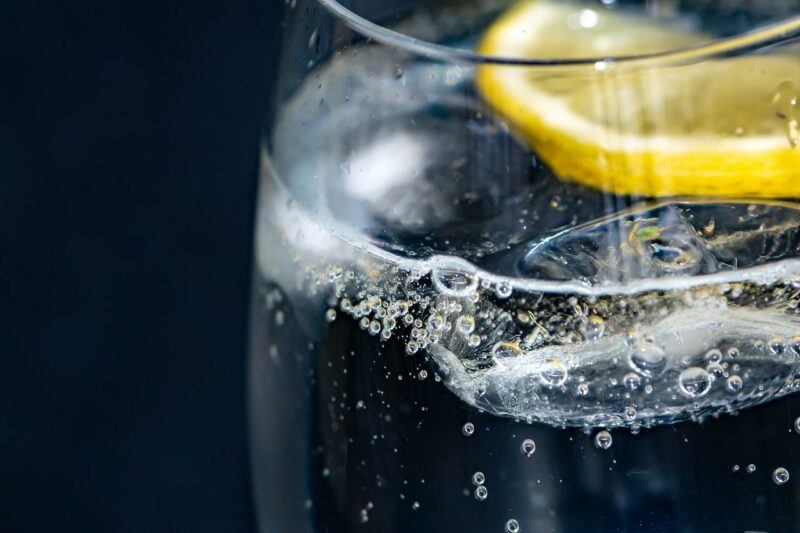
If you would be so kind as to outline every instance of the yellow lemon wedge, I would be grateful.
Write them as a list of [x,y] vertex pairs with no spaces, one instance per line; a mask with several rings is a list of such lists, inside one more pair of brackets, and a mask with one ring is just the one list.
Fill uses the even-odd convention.
[[[508,121],[544,162],[563,178],[617,194],[649,196],[697,195],[782,198],[800,196],[800,120],[800,54],[774,53],[688,62],[684,64],[643,61],[567,66],[530,66],[483,64],[476,71],[476,87],[489,106]],[[501,15],[487,30],[477,48],[480,54],[530,59],[612,57],[682,49],[711,41],[708,36],[683,28],[656,23],[652,19],[601,9],[588,9],[568,3],[543,0],[525,0]]]

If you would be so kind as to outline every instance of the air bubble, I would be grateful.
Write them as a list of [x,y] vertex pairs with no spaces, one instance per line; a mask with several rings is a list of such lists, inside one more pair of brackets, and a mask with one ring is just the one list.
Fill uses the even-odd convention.
[[725,370],[723,366],[719,363],[709,363],[706,367],[706,371],[708,372],[710,379],[715,380],[721,378],[725,375]]
[[641,384],[642,380],[641,376],[634,372],[630,372],[624,376],[622,382],[625,388],[632,391],[638,389]]
[[428,372],[424,369],[423,369],[418,372],[418,379],[421,380],[425,380],[427,377],[428,376]]
[[610,448],[612,444],[613,440],[611,435],[608,431],[602,430],[595,435],[594,442],[595,447],[602,450],[606,450]]
[[746,470],[748,473],[752,473],[756,471],[756,466],[753,464],[749,464],[748,466],[747,464]]
[[410,340],[406,345],[406,352],[409,354],[413,354],[417,353],[419,349],[419,345],[417,341],[413,340]]
[[790,476],[789,472],[786,468],[782,467],[778,467],[773,471],[772,478],[776,485],[782,485],[789,481]]
[[471,334],[468,339],[468,343],[467,341],[468,346],[473,347],[477,347],[481,344],[481,339],[479,335],[475,334]]
[[376,320],[374,320],[369,323],[369,333],[373,335],[377,335],[379,333],[381,329],[381,324]]
[[530,439],[525,439],[521,445],[521,450],[522,454],[528,457],[531,457],[535,451],[536,447],[534,440]]
[[560,361],[556,359],[548,359],[543,365],[540,372],[541,379],[548,385],[553,386],[561,386],[567,381],[568,373],[566,366]]
[[456,329],[461,333],[465,335],[469,335],[474,331],[475,327],[475,322],[474,318],[470,315],[462,315],[457,318],[456,323]]
[[707,362],[715,363],[719,363],[722,359],[722,352],[718,349],[714,348],[707,351],[704,358]]
[[480,501],[485,501],[488,496],[488,489],[483,485],[481,485],[475,488],[474,494],[475,498]]
[[453,268],[448,268],[434,268],[431,273],[433,284],[439,292],[448,296],[457,297],[465,297],[475,292],[478,286],[479,280],[476,275]]
[[577,387],[576,391],[579,396],[587,396],[589,392],[589,388],[588,384],[584,383],[580,383]]
[[692,398],[700,397],[704,395],[709,391],[711,384],[711,379],[708,373],[705,369],[698,367],[691,367],[682,371],[678,378],[678,383],[680,391],[685,395]]
[[624,410],[624,415],[627,421],[633,421],[636,417],[637,412],[635,408],[631,406],[627,406]]
[[518,344],[513,342],[506,342],[502,341],[495,344],[492,349],[492,356],[496,359],[500,359],[519,356],[522,352]]
[[474,424],[470,422],[468,422],[463,425],[462,430],[463,435],[470,437],[474,432],[475,430]]
[[325,320],[330,323],[334,321],[335,321],[337,315],[336,310],[331,308],[326,311],[325,316]]
[[780,355],[784,353],[785,349],[785,338],[778,336],[769,339],[768,345],[770,352],[775,355]]
[[659,376],[664,370],[666,366],[667,360],[666,354],[662,348],[655,344],[644,340],[635,340],[629,355],[628,361],[631,368],[640,374],[646,377],[653,378]]
[[737,375],[733,375],[727,378],[726,383],[727,389],[731,392],[737,392],[741,390],[743,385],[743,381],[741,377]]
[[606,325],[604,319],[598,316],[590,316],[581,324],[580,333],[588,340],[596,340],[602,337],[605,331],[605,327]]
[[505,299],[511,296],[512,292],[513,292],[513,288],[509,282],[505,281],[500,281],[495,288],[495,292],[498,298]]
[[485,482],[485,476],[481,471],[477,471],[472,475],[471,480],[474,486],[480,486],[484,484]]
[[517,533],[521,532],[519,522],[515,519],[511,518],[513,519],[509,519],[506,523],[506,531],[509,533]]
[[800,417],[797,417],[794,422],[794,428],[796,433],[800,434]]

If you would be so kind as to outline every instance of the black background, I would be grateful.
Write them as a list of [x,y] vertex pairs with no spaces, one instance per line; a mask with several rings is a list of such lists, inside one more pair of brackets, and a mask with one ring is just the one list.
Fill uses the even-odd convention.
[[6,2],[0,9],[0,201],[0,491],[0,531],[253,531],[248,472],[245,400],[245,363],[248,295],[259,133],[279,41],[281,0],[168,2]]

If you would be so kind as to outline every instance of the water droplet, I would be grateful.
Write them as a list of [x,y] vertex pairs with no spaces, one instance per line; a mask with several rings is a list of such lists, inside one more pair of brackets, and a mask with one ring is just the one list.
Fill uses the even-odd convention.
[[705,369],[698,367],[689,367],[681,372],[678,378],[678,383],[680,391],[685,395],[692,398],[700,397],[706,394],[710,388],[712,381],[708,373]]
[[568,373],[566,366],[560,361],[556,359],[548,359],[543,365],[540,371],[541,378],[547,385],[554,386],[561,386],[567,381]]
[[624,376],[622,382],[625,388],[632,391],[638,389],[641,384],[642,380],[639,374],[634,372],[630,372]]
[[326,311],[325,316],[325,320],[330,323],[334,321],[335,321],[337,315],[336,310],[331,308]]
[[483,485],[477,486],[474,492],[475,498],[480,501],[485,501],[488,496],[488,489]]
[[756,466],[753,464],[749,464],[748,466],[747,464],[746,470],[748,473],[752,473],[756,471]]
[[457,318],[456,323],[456,327],[459,332],[465,335],[469,335],[474,331],[475,327],[475,322],[474,318],[470,315],[462,315]]
[[484,484],[485,482],[485,476],[481,471],[477,471],[472,475],[471,480],[474,486],[480,486]]
[[664,371],[667,362],[667,358],[663,349],[657,345],[643,340],[635,340],[629,355],[629,364],[633,370],[646,377],[654,378],[658,376]]
[[535,451],[536,446],[534,440],[530,439],[525,439],[521,445],[521,452],[528,457],[531,457]]
[[601,338],[605,331],[605,321],[600,316],[589,316],[581,325],[581,334],[588,340],[595,340]]
[[495,288],[495,292],[498,298],[505,299],[511,296],[512,292],[513,292],[513,288],[509,282],[505,281],[502,281],[497,284]]
[[479,280],[476,275],[451,267],[438,267],[433,269],[431,273],[433,284],[438,291],[443,294],[454,297],[465,297],[475,292],[478,286]]
[[741,390],[743,385],[743,381],[741,377],[737,375],[733,375],[727,378],[726,383],[727,389],[731,392],[737,392]]
[[462,429],[462,433],[466,436],[470,436],[474,433],[475,429],[474,424],[470,422],[468,422],[463,425]]
[[715,363],[719,363],[722,359],[722,352],[718,349],[714,348],[707,351],[704,358],[707,362]]
[[610,448],[612,444],[613,440],[611,435],[608,431],[602,430],[595,435],[594,442],[595,447],[599,449],[606,450]]
[[520,527],[519,522],[515,519],[512,518],[507,521],[506,526],[506,531],[509,533],[519,533],[520,531]]
[[790,476],[789,472],[786,468],[782,467],[777,467],[774,471],[772,475],[772,479],[776,485],[780,485],[784,484],[789,481]]

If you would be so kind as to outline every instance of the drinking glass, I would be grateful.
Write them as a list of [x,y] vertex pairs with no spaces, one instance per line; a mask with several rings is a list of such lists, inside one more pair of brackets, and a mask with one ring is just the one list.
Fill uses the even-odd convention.
[[263,136],[256,233],[248,377],[252,467],[260,531],[796,531],[800,520],[797,484],[800,404],[794,394],[800,354],[800,211],[800,126],[799,4],[788,0],[515,2],[488,0],[289,0],[285,7],[284,38]]

